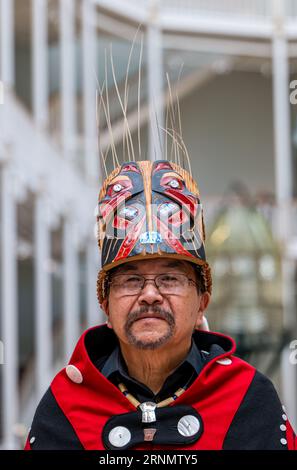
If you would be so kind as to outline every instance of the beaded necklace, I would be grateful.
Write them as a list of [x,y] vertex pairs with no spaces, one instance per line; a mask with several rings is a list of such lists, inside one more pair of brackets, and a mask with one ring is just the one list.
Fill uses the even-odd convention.
[[[128,390],[124,383],[119,383],[118,386],[119,389],[131,404],[136,407],[137,410],[141,411],[141,420],[143,428],[144,437],[144,441],[153,441],[157,428],[153,427],[157,419],[156,409],[166,407],[172,403],[185,392],[192,380],[195,373],[194,370],[190,378],[183,387],[181,387],[171,396],[165,399],[158,403],[150,401],[141,402],[134,397]],[[185,425],[189,426],[189,422]]]
[[[185,385],[181,387],[171,396],[155,404],[156,408],[159,408],[167,406],[171,404],[172,403],[185,392],[192,380],[195,373],[196,372],[193,372],[190,377],[187,381]],[[128,400],[131,404],[133,404],[138,410],[138,408],[142,409],[142,403],[133,396],[128,390],[125,384],[121,382],[121,383],[117,384],[119,389]],[[150,402],[148,403],[152,403],[154,402]]]
[[[156,404],[156,408],[157,406],[158,408],[167,406],[173,402],[180,396],[185,392],[186,388],[182,387],[180,387],[172,396]],[[123,394],[128,400],[131,403],[137,408],[142,404],[131,394],[123,383],[118,383],[118,387]]]

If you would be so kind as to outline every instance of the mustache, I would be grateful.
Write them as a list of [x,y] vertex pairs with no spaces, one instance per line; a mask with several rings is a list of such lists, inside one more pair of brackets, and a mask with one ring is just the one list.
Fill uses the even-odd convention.
[[150,307],[144,306],[128,314],[126,324],[126,329],[129,329],[135,321],[137,321],[144,314],[156,314],[166,321],[170,326],[174,326],[175,324],[175,320],[173,314],[169,311],[162,308],[158,306]]

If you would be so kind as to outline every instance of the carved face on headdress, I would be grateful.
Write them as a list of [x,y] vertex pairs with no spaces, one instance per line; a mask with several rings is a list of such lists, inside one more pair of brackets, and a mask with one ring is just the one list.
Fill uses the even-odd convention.
[[197,184],[187,172],[175,163],[160,160],[153,162],[147,161],[131,162],[125,163],[113,171],[105,181],[99,196],[99,245],[102,251],[102,268],[107,271],[122,263],[139,259],[162,257],[178,258],[202,265],[206,262],[204,247],[204,234],[203,217]]

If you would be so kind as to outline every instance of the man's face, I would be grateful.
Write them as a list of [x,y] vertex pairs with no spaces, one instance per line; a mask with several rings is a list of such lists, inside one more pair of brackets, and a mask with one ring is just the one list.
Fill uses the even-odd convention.
[[[203,313],[209,302],[210,297],[208,293],[199,294],[196,285],[192,282],[187,282],[182,291],[177,294],[161,294],[153,281],[147,282],[139,294],[131,295],[122,295],[117,286],[111,284],[108,298],[103,302],[102,306],[108,317],[108,326],[113,329],[120,342],[141,349],[154,349],[184,343],[189,344],[194,329],[201,325]],[[170,273],[183,274],[193,281],[197,282],[193,266],[187,262],[164,258],[130,262],[119,267],[113,276],[120,274],[142,275],[149,279],[153,279],[156,275]]]

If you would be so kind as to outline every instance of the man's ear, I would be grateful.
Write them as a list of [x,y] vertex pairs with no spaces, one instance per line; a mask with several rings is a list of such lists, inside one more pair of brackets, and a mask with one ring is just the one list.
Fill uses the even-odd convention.
[[105,298],[102,303],[101,306],[102,309],[107,316],[108,316],[109,312],[109,309],[108,298]]
[[109,307],[108,298],[105,298],[102,303],[101,306],[102,309],[106,315],[107,318],[106,323],[108,327],[112,329],[112,327],[111,323],[109,319]]
[[205,293],[201,294],[199,309],[195,326],[196,329],[201,329],[202,323],[203,323],[204,313],[208,306],[210,301],[210,294],[207,292],[203,292]]
[[210,302],[211,297],[209,293],[208,292],[204,292],[201,296],[200,306],[199,310],[203,312],[202,313],[206,310]]

